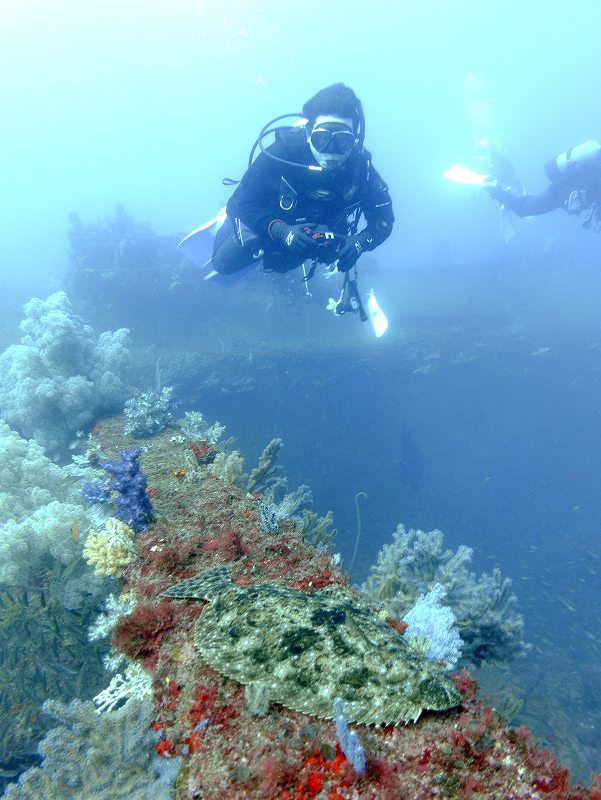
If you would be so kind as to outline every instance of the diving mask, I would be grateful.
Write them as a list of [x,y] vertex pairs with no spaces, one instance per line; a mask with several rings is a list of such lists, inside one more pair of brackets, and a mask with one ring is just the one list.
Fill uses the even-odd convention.
[[325,169],[333,168],[344,163],[352,151],[357,141],[356,135],[353,129],[351,118],[343,118],[330,115],[319,115],[314,124],[308,132],[308,142],[314,158],[318,165]]

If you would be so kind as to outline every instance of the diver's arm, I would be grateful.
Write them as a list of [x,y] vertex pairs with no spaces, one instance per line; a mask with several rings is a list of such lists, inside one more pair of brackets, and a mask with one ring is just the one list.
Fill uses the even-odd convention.
[[385,241],[391,234],[395,219],[387,185],[374,167],[370,163],[365,198],[362,203],[362,211],[367,223],[365,228],[357,234],[363,250],[373,250]]
[[261,153],[251,165],[242,178],[228,204],[228,216],[238,218],[249,228],[260,237],[267,240],[269,223],[275,218],[274,209],[278,203],[280,179],[280,169],[276,163]]
[[510,211],[521,217],[541,215],[562,207],[566,197],[566,186],[562,183],[552,183],[542,192],[536,195],[527,195],[517,196],[499,186],[487,187],[489,194]]

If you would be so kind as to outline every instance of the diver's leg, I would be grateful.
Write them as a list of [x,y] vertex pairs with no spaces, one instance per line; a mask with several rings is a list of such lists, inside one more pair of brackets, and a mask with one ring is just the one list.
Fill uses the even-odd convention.
[[227,217],[225,221],[215,236],[213,252],[211,262],[214,270],[222,274],[231,274],[237,272],[254,263],[253,252],[253,248],[248,245],[244,246],[239,243],[235,235],[234,223]]

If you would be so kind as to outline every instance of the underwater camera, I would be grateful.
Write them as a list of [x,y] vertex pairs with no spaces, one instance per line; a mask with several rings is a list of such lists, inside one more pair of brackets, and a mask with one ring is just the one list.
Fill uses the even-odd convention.
[[[310,236],[317,244],[316,251],[309,254],[305,259],[329,266],[337,260],[339,252],[345,241],[346,237],[331,231],[329,227],[324,225],[318,225],[304,228],[304,232]],[[280,248],[271,248],[263,254],[263,262],[265,271],[283,273],[298,268],[302,262],[302,257],[299,261],[299,256],[285,252]]]

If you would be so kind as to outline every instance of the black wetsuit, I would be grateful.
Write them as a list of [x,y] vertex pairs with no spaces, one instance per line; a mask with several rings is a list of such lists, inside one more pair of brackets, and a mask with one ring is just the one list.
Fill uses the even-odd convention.
[[[509,210],[521,217],[541,215],[563,207],[571,213],[580,213],[588,209],[592,209],[601,202],[601,173],[598,169],[592,170],[584,168],[561,179],[553,182],[540,193],[536,195],[527,195],[517,196],[499,187],[494,187],[491,191],[491,195]],[[568,200],[573,192],[579,193],[579,203],[573,211],[568,205]]]
[[261,153],[247,170],[227,205],[227,220],[217,234],[212,262],[215,269],[223,273],[236,272],[249,264],[262,253],[265,267],[282,271],[300,266],[298,259],[292,263],[268,235],[268,224],[277,219],[291,225],[307,222],[325,226],[334,233],[349,235],[349,220],[354,213],[362,212],[367,226],[359,233],[363,250],[373,250],[390,235],[395,220],[387,186],[371,163],[371,155],[364,149],[351,155],[340,167],[328,170],[308,169],[315,163],[303,129],[292,129],[269,147],[270,152],[302,166],[284,164]]

